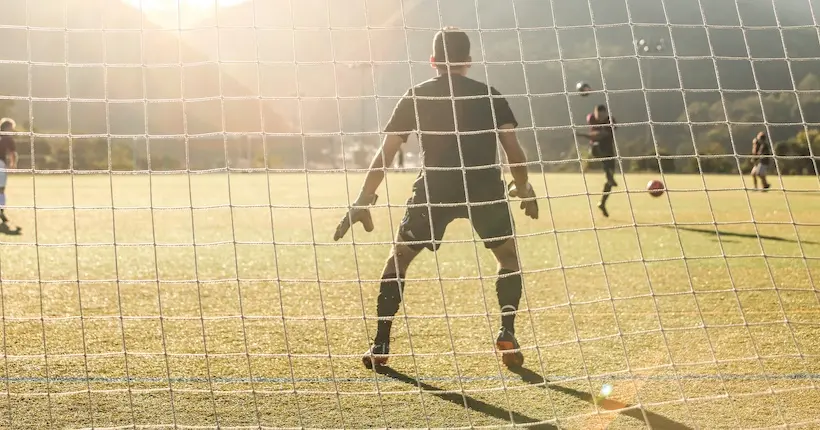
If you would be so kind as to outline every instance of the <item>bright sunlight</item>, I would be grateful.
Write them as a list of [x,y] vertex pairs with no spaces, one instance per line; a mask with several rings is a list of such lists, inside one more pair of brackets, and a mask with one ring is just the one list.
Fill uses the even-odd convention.
[[124,2],[137,8],[141,8],[147,11],[151,11],[187,9],[199,9],[204,11],[212,9],[216,6],[223,7],[228,7],[237,5],[245,2],[248,0],[158,0],[123,0]]
[[249,0],[121,0],[125,3],[135,8],[142,10],[147,18],[155,23],[164,27],[183,27],[197,23],[199,21],[212,16],[217,8],[225,8],[239,5]]

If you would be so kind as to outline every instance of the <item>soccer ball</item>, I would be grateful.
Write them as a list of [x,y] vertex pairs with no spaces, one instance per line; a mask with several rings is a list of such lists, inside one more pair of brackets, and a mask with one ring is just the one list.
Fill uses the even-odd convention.
[[591,91],[591,86],[585,82],[581,81],[576,84],[576,91],[579,92],[582,97],[585,97],[589,94],[585,94],[590,91]]
[[646,188],[650,195],[654,197],[659,197],[664,194],[665,187],[663,183],[659,180],[652,180],[648,182],[648,183]]

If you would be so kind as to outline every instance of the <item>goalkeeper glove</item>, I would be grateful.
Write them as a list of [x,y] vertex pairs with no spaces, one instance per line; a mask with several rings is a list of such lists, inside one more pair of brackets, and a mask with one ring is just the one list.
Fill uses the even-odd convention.
[[520,208],[524,210],[525,215],[533,219],[538,219],[539,215],[539,210],[537,201],[534,190],[529,182],[523,189],[518,189],[514,183],[509,183],[508,192],[509,197],[513,198],[517,197],[521,199]]
[[361,222],[366,232],[373,232],[374,226],[371,214],[368,206],[375,204],[377,200],[378,196],[374,194],[372,195],[360,195],[337,226],[334,236],[334,241],[341,239],[348,231],[352,225]]

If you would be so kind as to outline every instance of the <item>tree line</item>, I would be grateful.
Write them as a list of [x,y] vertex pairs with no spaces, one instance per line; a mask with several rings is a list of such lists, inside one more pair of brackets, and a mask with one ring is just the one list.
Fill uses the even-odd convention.
[[[768,92],[751,92],[740,94],[727,94],[712,102],[698,101],[690,103],[677,119],[681,126],[656,129],[655,138],[649,142],[632,136],[620,140],[616,135],[620,163],[624,171],[645,171],[673,173],[748,173],[753,165],[752,140],[760,130],[769,134],[777,169],[781,175],[817,175],[820,169],[820,79],[816,75],[808,74],[798,85],[798,91]],[[597,167],[582,153],[580,159],[592,169]],[[572,168],[566,165],[558,169],[566,170]]]
[[[616,138],[620,166],[623,171],[648,171],[670,173],[747,173],[752,167],[751,142],[757,131],[768,131],[773,147],[777,169],[783,175],[818,175],[820,160],[820,78],[810,73],[798,85],[799,91],[731,93],[721,94],[713,101],[696,100],[689,103],[677,119],[677,127],[656,127],[652,138],[648,139],[635,132],[617,133]],[[248,138],[172,139],[153,138],[146,139],[42,137],[48,130],[36,130],[34,137],[17,136],[18,152],[22,155],[20,168],[30,168],[32,154],[35,168],[45,170],[112,170],[116,171],[189,169],[202,170],[225,167],[288,169],[321,168],[365,168],[379,140],[362,142],[350,137],[330,136]],[[552,171],[578,171],[580,167],[595,169],[598,163],[590,162],[583,139],[571,150],[559,154],[549,148],[538,149],[532,139],[522,139],[532,161],[538,159],[539,151],[545,163],[537,169]],[[8,115],[12,108],[12,101],[0,103],[0,110]],[[19,131],[27,131],[27,123],[18,120]]]

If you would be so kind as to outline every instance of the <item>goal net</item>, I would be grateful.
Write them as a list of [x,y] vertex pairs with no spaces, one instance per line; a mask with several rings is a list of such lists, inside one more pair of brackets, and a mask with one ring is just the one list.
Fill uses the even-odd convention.
[[[517,426],[536,428],[811,428],[819,426],[820,379],[820,211],[818,161],[820,150],[820,2],[806,0],[0,0],[0,116],[15,119],[16,169],[7,171],[0,253],[0,428],[475,428]],[[507,370],[495,345],[501,314],[496,298],[497,263],[466,219],[452,222],[437,252],[421,252],[408,272],[401,308],[393,323],[388,369],[365,370],[361,358],[375,337],[380,277],[422,163],[417,136],[401,147],[401,163],[386,166],[370,234],[356,224],[343,240],[333,241],[334,229],[358,193],[392,111],[408,88],[436,76],[429,62],[433,35],[444,26],[456,26],[470,35],[472,63],[467,76],[490,84],[506,97],[519,123],[517,131],[541,210],[540,219],[528,219],[511,198],[524,293],[516,315],[516,335],[525,359],[523,368]],[[587,115],[602,104],[616,121],[614,183],[603,214],[604,162],[590,158]],[[752,142],[761,131],[769,138],[762,173]],[[649,181],[661,181],[659,197],[646,192]],[[512,181],[505,155],[498,151],[506,182]]]

